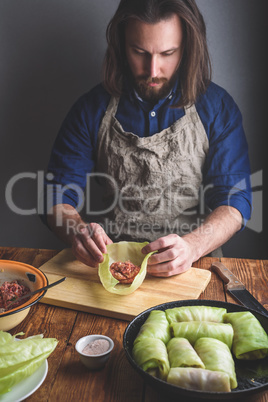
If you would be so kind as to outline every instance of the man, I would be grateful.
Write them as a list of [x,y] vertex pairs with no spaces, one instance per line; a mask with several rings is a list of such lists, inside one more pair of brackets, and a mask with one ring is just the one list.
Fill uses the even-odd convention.
[[[104,64],[104,81],[78,100],[67,115],[54,145],[48,169],[54,179],[47,181],[47,198],[53,196],[52,207],[47,213],[47,224],[64,241],[71,246],[76,257],[87,265],[97,266],[103,259],[107,244],[118,240],[149,241],[143,252],[157,251],[148,261],[148,273],[157,276],[169,276],[184,272],[199,258],[216,250],[242,228],[250,217],[251,201],[249,178],[250,172],[246,139],[243,131],[241,115],[230,94],[210,81],[210,63],[207,46],[205,24],[194,0],[122,0],[107,29],[108,46]],[[81,189],[85,189],[88,175],[94,171],[104,189],[106,207],[102,222],[88,222],[80,216]]]

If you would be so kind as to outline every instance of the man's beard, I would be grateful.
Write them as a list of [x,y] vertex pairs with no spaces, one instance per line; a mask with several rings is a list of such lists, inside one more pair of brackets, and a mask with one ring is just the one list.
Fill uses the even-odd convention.
[[[177,72],[168,80],[167,78],[162,78],[143,76],[133,77],[133,75],[131,74],[134,87],[139,96],[145,101],[156,104],[159,100],[164,98],[168,96],[172,89],[176,80]],[[158,86],[152,87],[147,84],[151,83],[162,84],[159,89]]]

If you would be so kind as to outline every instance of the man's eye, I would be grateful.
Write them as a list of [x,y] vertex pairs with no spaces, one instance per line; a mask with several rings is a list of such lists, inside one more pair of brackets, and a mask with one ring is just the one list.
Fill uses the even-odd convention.
[[133,52],[140,55],[144,55],[146,53],[144,51],[137,49],[132,49],[135,51]]
[[163,53],[163,56],[170,56],[174,54],[174,51],[169,51],[171,52],[167,52]]

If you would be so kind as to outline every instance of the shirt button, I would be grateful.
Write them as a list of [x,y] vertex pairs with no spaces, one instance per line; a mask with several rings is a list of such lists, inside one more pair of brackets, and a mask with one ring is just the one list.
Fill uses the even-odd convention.
[[155,111],[152,111],[151,114],[152,117],[155,117],[156,115]]
[[172,95],[171,96],[170,94],[169,99],[172,99]]

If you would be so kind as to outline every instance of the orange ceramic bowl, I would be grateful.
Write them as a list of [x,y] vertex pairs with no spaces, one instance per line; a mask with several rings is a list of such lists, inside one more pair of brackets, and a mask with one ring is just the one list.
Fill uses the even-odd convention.
[[[39,269],[27,264],[15,261],[7,260],[0,260],[0,286],[6,281],[17,280],[19,284],[26,286],[32,291],[36,290],[45,286],[48,285],[48,280],[45,274]],[[29,312],[30,311],[30,307],[42,299],[46,292],[47,291],[43,291],[34,295],[28,300],[24,303],[6,312],[0,313],[0,330],[7,331],[15,327],[22,322]]]

